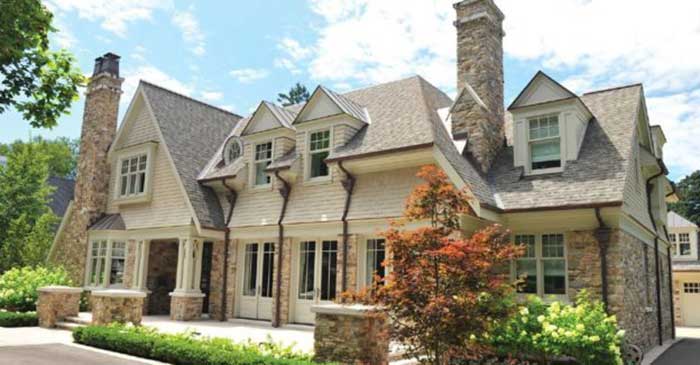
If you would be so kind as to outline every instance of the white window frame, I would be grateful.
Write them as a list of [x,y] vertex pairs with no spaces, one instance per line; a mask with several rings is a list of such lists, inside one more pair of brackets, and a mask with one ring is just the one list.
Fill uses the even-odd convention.
[[[535,233],[529,232],[519,232],[511,236],[512,242],[516,242],[515,240],[516,236],[524,236],[531,235],[535,237],[535,256],[532,260],[536,260],[537,284],[537,288],[536,293],[518,293],[522,295],[536,295],[546,299],[553,298],[560,301],[567,302],[569,301],[568,293],[569,289],[568,264],[568,252],[566,234],[562,232],[539,232]],[[544,266],[543,262],[549,260],[560,260],[564,260],[565,285],[564,294],[548,294],[544,293]],[[562,235],[563,239],[563,258],[543,257],[543,252],[542,237],[546,235]],[[511,261],[511,279],[514,281],[518,279],[516,268],[516,260]]]
[[[119,159],[118,170],[118,186],[117,193],[120,198],[125,199],[137,197],[146,194],[146,187],[148,183],[148,162],[149,158],[147,153],[140,153],[133,155],[125,156]],[[136,170],[132,171],[132,161],[136,160],[135,166]],[[133,182],[135,188],[135,192],[129,192]],[[139,178],[143,173],[143,183],[141,183]],[[126,172],[124,172],[124,164],[126,164]],[[141,162],[143,158],[145,161]]]
[[[114,181],[114,200],[115,204],[141,203],[149,201],[151,197],[155,165],[154,160],[156,153],[157,142],[148,142],[141,144],[118,151],[118,155],[114,160],[115,164],[114,169],[115,174]],[[124,161],[128,161],[134,158],[138,158],[142,156],[146,157],[145,175],[143,185],[143,192],[129,194],[128,190],[129,184],[129,179],[127,176],[127,195],[121,195],[122,179],[122,165]],[[129,171],[126,176],[133,175]],[[134,173],[137,176],[140,170]]]
[[[359,246],[358,259],[357,282],[357,289],[361,289],[370,285],[367,282],[367,270],[369,246],[369,241],[376,240],[384,240],[385,261],[388,257],[389,251],[387,245],[386,239],[383,237],[377,237],[372,236],[368,237],[364,237],[360,240],[358,236]],[[391,272],[391,268],[389,266],[385,266],[385,278]]]
[[[565,162],[564,153],[564,147],[563,143],[564,137],[562,134],[562,128],[561,113],[556,112],[554,113],[550,113],[531,116],[526,118],[526,126],[525,130],[527,147],[527,170],[530,175],[553,173],[564,171],[563,170]],[[532,154],[532,145],[538,143],[554,140],[554,139],[558,139],[560,148],[559,154],[560,166],[551,168],[535,169],[533,167]],[[530,135],[531,127],[531,123],[536,120],[538,121],[543,118],[549,118],[552,117],[556,117],[558,126],[558,137],[549,137],[532,139]]]
[[[275,145],[274,139],[271,139],[253,143],[252,157],[253,163],[252,162],[251,185],[253,188],[258,189],[269,188],[272,184],[273,179],[272,174],[266,173],[269,178],[269,182],[265,184],[257,184],[257,178],[256,180],[257,170],[257,164],[261,162],[269,161],[268,166],[272,163],[274,159],[274,155]],[[257,157],[257,146],[266,144],[270,144],[270,156],[268,159],[258,160]]]
[[[243,156],[244,153],[243,146],[240,139],[236,137],[231,137],[227,142],[224,149],[223,157],[225,165],[228,165]],[[233,159],[230,158],[230,152],[233,146],[237,146],[239,150],[239,153],[237,157]]]
[[[306,181],[327,181],[331,179],[332,173],[331,167],[327,164],[328,171],[328,175],[312,177],[311,175],[312,163],[312,154],[328,152],[330,154],[333,146],[334,140],[333,136],[334,132],[334,127],[328,127],[326,128],[321,128],[307,131],[305,135],[306,140],[305,147],[305,168],[304,175]],[[322,133],[327,131],[329,135],[328,140],[328,147],[326,148],[311,151],[311,135],[317,133]]]
[[[124,277],[128,252],[127,240],[122,240],[99,238],[89,240],[90,244],[86,265],[85,286],[92,289],[101,288],[124,288]],[[117,258],[113,257],[113,252],[115,244],[122,244],[124,247],[124,255],[118,259],[123,260],[123,270],[121,283],[111,283],[111,276],[112,261]],[[98,257],[93,256],[93,249],[95,244],[105,244],[105,251],[104,255],[100,254],[98,247]],[[101,282],[96,282],[92,280],[93,274],[100,271],[102,274]],[[93,262],[95,258],[102,259],[97,261],[97,267],[94,267]]]
[[[698,255],[697,251],[698,247],[697,237],[698,233],[693,229],[687,229],[683,230],[677,230],[673,232],[669,233],[669,241],[671,245],[672,249],[672,256],[674,259],[685,260],[693,260],[697,259]],[[689,249],[687,254],[681,255],[681,244],[687,244],[689,245]],[[681,236],[687,236],[688,240],[681,242]]]

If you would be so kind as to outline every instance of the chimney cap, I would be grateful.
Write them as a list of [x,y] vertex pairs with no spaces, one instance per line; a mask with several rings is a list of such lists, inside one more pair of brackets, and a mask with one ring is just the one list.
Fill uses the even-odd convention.
[[95,59],[95,65],[93,73],[93,76],[103,73],[107,73],[115,77],[119,77],[119,64],[120,56],[117,55],[111,52],[107,52],[102,56]]

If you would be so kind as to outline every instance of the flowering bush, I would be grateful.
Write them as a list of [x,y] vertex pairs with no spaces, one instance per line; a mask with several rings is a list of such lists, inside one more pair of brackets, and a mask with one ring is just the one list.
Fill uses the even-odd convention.
[[[578,295],[575,305],[564,305],[557,301],[547,305],[538,297],[529,297],[525,305],[520,306],[518,313],[500,324],[489,334],[482,334],[481,340],[493,348],[502,356],[514,357],[529,355],[545,364],[553,358],[564,356],[574,357],[581,365],[622,365],[620,346],[625,332],[618,328],[615,316],[607,316],[603,304],[597,301],[593,302],[587,292],[583,291]],[[478,337],[473,337],[472,341],[478,341]]]
[[0,307],[9,311],[23,312],[36,310],[36,303],[38,298],[37,289],[44,286],[53,285],[72,285],[67,273],[63,268],[24,267],[22,268],[14,268],[5,272],[0,277]]

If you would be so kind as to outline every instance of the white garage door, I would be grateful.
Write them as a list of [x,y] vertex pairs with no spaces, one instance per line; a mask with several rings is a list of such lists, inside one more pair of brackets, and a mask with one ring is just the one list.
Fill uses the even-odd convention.
[[685,326],[700,326],[700,282],[684,282],[681,295],[681,306],[683,314],[683,321]]

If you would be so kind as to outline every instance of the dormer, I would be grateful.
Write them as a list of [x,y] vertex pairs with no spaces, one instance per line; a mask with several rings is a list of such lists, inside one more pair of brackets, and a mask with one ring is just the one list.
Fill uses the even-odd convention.
[[578,96],[545,74],[539,71],[508,108],[513,118],[514,165],[523,167],[526,175],[531,175],[562,172],[568,161],[576,160],[579,154],[587,126],[592,117],[591,113]]
[[262,101],[254,112],[245,128],[241,134],[241,138],[243,146],[243,157],[248,164],[248,185],[254,189],[268,189],[272,187],[272,174],[267,170],[268,166],[291,151],[295,147],[296,132],[292,124],[296,114],[288,108],[284,108],[270,102]]
[[332,172],[325,160],[333,149],[344,145],[362,128],[370,123],[369,113],[365,108],[346,97],[336,93],[322,86],[318,86],[314,91],[308,101],[299,112],[292,124],[297,131],[296,144],[297,154],[300,158],[304,181],[328,181],[332,179]]

